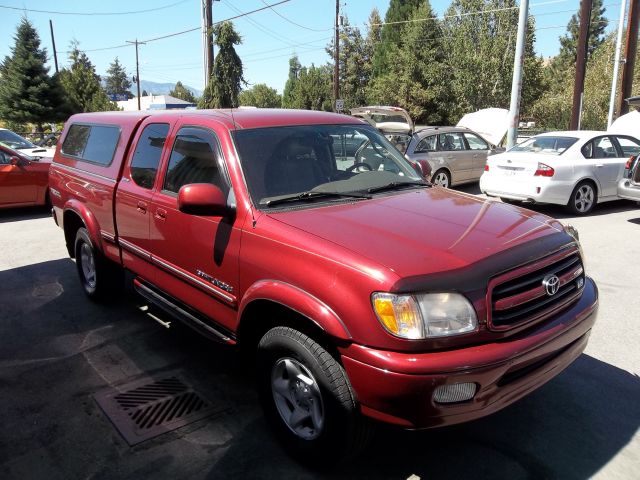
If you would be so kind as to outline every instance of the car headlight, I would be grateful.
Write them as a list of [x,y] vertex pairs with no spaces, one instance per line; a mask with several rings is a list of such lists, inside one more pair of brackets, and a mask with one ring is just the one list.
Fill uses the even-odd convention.
[[379,292],[372,295],[372,302],[374,310],[379,320],[386,330],[398,337],[409,339],[420,339],[450,336],[471,332],[477,329],[477,319],[474,308],[468,300],[460,294],[451,292],[439,293],[430,293],[411,295],[400,295]]

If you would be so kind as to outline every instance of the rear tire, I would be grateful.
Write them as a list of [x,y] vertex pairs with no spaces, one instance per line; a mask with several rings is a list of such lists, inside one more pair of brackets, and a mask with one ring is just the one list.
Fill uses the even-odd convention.
[[86,295],[91,299],[97,301],[105,300],[111,294],[116,293],[122,289],[123,283],[123,271],[119,266],[108,260],[95,248],[93,244],[86,228],[82,227],[77,230],[75,241],[75,250],[76,266],[81,284]]
[[327,467],[358,454],[367,444],[374,430],[371,422],[360,414],[356,400],[343,367],[321,346],[305,334],[288,327],[277,327],[268,331],[259,342],[257,362],[258,386],[261,402],[267,419],[287,451],[300,460],[318,467]]
[[595,186],[591,181],[582,181],[574,189],[568,202],[567,207],[571,212],[577,215],[585,215],[591,213],[597,202],[597,194]]
[[448,189],[451,185],[451,177],[448,171],[444,169],[439,169],[433,174],[431,178],[431,182],[433,185],[437,185]]

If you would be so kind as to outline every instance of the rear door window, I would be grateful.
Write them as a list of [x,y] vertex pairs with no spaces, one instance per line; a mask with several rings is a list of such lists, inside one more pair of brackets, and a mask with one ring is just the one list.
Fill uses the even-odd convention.
[[120,134],[120,130],[117,126],[97,125],[87,125],[75,124],[70,127],[62,146],[62,153],[66,155],[78,158],[88,162],[106,166],[111,163],[117,146]]
[[132,180],[138,185],[144,188],[150,189],[153,187],[166,138],[169,130],[169,124],[149,124],[144,129],[140,136],[132,159],[130,168]]

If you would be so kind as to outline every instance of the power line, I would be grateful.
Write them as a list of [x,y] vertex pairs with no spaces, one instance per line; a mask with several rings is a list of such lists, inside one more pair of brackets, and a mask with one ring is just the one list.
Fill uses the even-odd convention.
[[74,12],[54,11],[31,9],[2,5],[0,5],[0,8],[8,9],[27,12],[52,14],[61,15],[93,16],[106,16],[125,15],[145,13],[161,10],[173,7],[186,2],[189,0],[182,0],[171,4],[149,9],[135,11],[117,12]]
[[[314,29],[297,23],[293,21],[281,14],[276,10],[270,6],[269,5],[270,10],[271,10],[277,15],[289,23],[299,27],[310,31],[319,32],[332,31],[333,29],[334,28],[322,29]],[[261,0],[263,4],[267,5],[265,1]]]
[[[295,41],[287,38],[274,31],[254,20],[250,18],[243,19],[246,20],[264,33],[268,35],[272,38],[286,44],[293,45]],[[225,2],[227,7],[233,10],[237,13],[241,13],[242,12],[229,2]]]

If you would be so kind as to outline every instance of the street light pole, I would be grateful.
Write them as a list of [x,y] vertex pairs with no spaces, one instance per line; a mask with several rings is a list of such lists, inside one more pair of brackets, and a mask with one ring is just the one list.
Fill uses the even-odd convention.
[[519,12],[518,28],[514,64],[509,114],[508,121],[507,148],[513,147],[516,143],[519,120],[519,113],[522,82],[522,73],[524,61],[524,49],[526,37],[526,31],[528,19],[528,14],[529,0],[521,0]]

